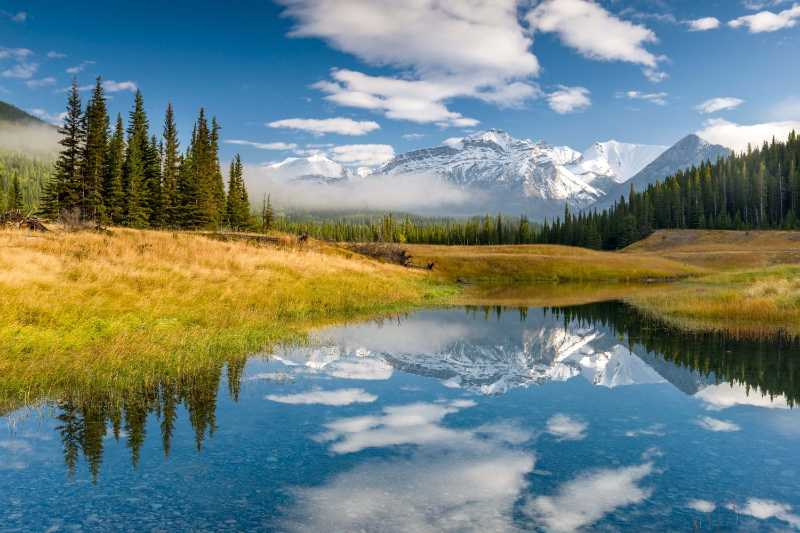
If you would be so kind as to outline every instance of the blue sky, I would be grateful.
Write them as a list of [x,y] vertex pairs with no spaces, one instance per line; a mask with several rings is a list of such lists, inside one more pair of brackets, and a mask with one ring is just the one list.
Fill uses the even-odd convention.
[[109,81],[112,112],[127,112],[132,102],[132,87],[141,87],[152,122],[159,129],[167,101],[173,101],[183,136],[188,135],[198,107],[204,106],[221,121],[225,141],[245,141],[262,145],[224,144],[224,159],[239,150],[248,163],[258,163],[322,149],[347,165],[374,164],[392,154],[439,143],[475,130],[496,127],[516,135],[584,149],[593,141],[611,139],[636,143],[671,144],[689,132],[702,131],[710,140],[736,146],[773,132],[781,134],[800,120],[800,5],[786,0],[451,0],[307,0],[204,2],[103,2],[33,2],[0,2],[0,99],[54,118],[64,109],[65,89],[73,75],[85,86],[98,75]]

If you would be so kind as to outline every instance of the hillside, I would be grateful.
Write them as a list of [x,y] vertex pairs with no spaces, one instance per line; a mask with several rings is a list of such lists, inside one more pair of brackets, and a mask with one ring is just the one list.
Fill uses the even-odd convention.
[[743,231],[721,230],[658,230],[650,236],[625,248],[622,253],[638,257],[644,254],[661,258],[668,258],[701,267],[721,270],[759,268],[782,264],[800,264],[800,231],[771,231],[761,230]]
[[6,102],[0,101],[0,122],[9,122],[19,124],[51,126],[34,116],[24,111],[13,105]]

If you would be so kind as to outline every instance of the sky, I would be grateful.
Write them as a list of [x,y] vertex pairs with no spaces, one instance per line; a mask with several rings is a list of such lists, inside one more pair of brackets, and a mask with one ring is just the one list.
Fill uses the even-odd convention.
[[24,2],[0,2],[0,98],[54,122],[63,111],[71,78],[88,87],[99,74],[105,80],[112,113],[128,113],[137,87],[143,93],[152,126],[160,132],[165,106],[172,101],[185,145],[198,109],[203,106],[222,123],[223,161],[238,151],[249,165],[320,152],[348,166],[376,166],[397,153],[441,144],[445,139],[497,127],[514,135],[583,150],[595,141],[614,140],[668,146],[692,131],[733,148],[800,126],[800,3],[782,0],[329,0],[120,2],[59,2],[28,0]]

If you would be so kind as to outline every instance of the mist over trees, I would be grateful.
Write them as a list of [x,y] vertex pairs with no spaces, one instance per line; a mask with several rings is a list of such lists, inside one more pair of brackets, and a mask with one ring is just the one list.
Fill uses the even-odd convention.
[[102,82],[99,77],[89,100],[83,109],[77,83],[73,82],[68,98],[66,115],[59,131],[61,148],[52,178],[42,192],[39,212],[47,218],[55,220],[67,213],[77,213],[82,220],[140,228],[226,228],[245,229],[252,226],[249,202],[242,175],[241,160],[237,154],[232,164],[230,183],[226,194],[219,158],[219,125],[214,117],[209,120],[204,109],[200,109],[188,146],[182,154],[172,104],[167,107],[160,136],[152,132],[141,91],[137,91],[126,125],[121,115],[117,115],[112,129]]

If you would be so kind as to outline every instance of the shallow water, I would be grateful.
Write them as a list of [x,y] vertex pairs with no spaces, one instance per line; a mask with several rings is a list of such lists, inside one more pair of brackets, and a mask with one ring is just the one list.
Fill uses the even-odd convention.
[[217,530],[422,531],[591,530],[728,530],[767,531],[800,528],[800,414],[792,407],[800,395],[800,347],[785,338],[738,341],[719,335],[687,335],[647,320],[623,304],[603,303],[567,308],[472,308],[424,311],[394,319],[335,328],[320,333],[312,346],[281,349],[270,359],[259,357],[117,402],[64,399],[8,414],[0,424],[0,531]]

